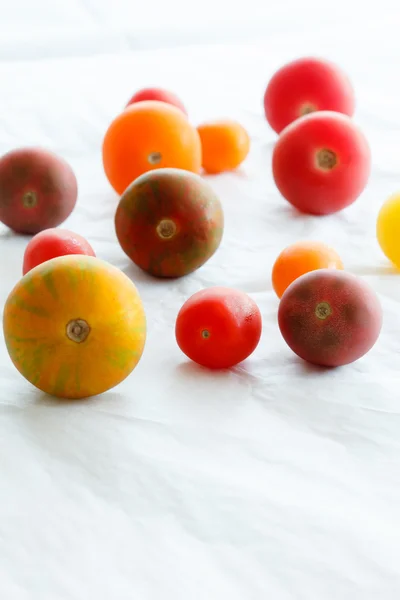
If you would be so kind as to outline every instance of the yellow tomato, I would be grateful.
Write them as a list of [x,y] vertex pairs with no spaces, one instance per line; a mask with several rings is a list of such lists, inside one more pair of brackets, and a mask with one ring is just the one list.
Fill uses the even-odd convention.
[[391,261],[398,267],[400,268],[400,193],[395,193],[387,199],[380,209],[378,216],[376,229],[378,242],[383,252],[387,257]]
[[115,386],[128,376],[140,359],[144,348],[146,333],[145,313],[137,289],[128,277],[115,267],[97,258],[83,255],[69,255],[52,259],[32,269],[20,280],[11,292],[6,302],[3,318],[3,329],[7,348],[14,365],[28,381],[44,392],[63,398],[81,398],[99,394]]

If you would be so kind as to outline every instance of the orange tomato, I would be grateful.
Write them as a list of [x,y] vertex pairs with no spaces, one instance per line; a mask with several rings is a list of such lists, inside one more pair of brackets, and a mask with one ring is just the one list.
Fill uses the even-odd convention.
[[122,194],[129,185],[140,175],[150,170],[166,167],[179,168],[199,174],[201,167],[201,145],[199,135],[196,130],[189,122],[185,114],[178,108],[164,102],[148,100],[132,104],[113,120],[104,137],[102,150],[104,170],[110,183],[118,194]]
[[207,173],[214,174],[235,169],[244,161],[248,154],[250,149],[250,138],[246,130],[237,122],[230,120],[224,120],[205,123],[196,128],[200,136],[202,147],[202,166]]
[[135,286],[128,277],[115,267],[95,257],[82,255],[68,255],[49,260],[30,270],[16,285],[6,301],[3,318],[3,328],[6,345],[11,359],[18,370],[28,381],[44,392],[63,398],[82,398],[99,394],[115,386],[128,376],[141,358],[146,338],[146,320],[141,300]]
[[282,251],[277,258],[273,266],[272,273],[272,285],[278,297],[281,298],[287,287],[295,280],[302,275],[311,271],[328,268],[339,269],[343,269],[343,264],[339,256],[335,250],[321,242],[313,241],[300,241],[289,246]]

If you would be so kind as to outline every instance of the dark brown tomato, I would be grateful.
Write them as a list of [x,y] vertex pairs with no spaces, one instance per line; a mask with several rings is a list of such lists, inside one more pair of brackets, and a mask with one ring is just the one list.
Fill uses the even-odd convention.
[[138,177],[125,191],[122,195],[116,212],[115,223],[117,237],[122,248],[134,263],[150,274],[157,277],[180,277],[192,272],[200,267],[213,256],[220,244],[223,233],[224,220],[221,203],[211,187],[198,175],[181,169],[163,168],[148,172]]
[[298,356],[311,363],[332,367],[348,364],[360,358],[370,350],[378,338],[382,324],[382,312],[379,300],[373,289],[361,279],[345,271],[322,269],[307,273],[296,280],[287,288],[281,299],[278,312],[278,322],[283,337],[288,345]]
[[0,221],[18,233],[33,234],[48,228],[55,227],[65,221],[75,207],[77,196],[77,181],[73,170],[65,160],[46,150],[32,147],[12,150],[0,158]]

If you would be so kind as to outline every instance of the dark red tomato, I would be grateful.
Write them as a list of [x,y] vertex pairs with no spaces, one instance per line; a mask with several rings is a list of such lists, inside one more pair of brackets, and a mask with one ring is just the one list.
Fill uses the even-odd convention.
[[184,354],[200,365],[213,369],[229,368],[241,362],[251,355],[257,346],[261,337],[262,325],[261,315],[257,304],[245,292],[226,287],[212,287],[197,292],[184,303],[177,316],[175,332],[178,345]]
[[302,275],[289,285],[281,297],[278,313],[278,324],[283,337],[291,350],[304,360],[319,365],[331,367],[346,365],[359,359],[371,349],[378,339],[382,324],[382,310],[380,302],[375,292],[363,279],[345,271],[334,269],[318,269]]
[[365,188],[370,174],[371,159],[369,145],[363,133],[349,117],[343,114],[327,111],[319,111],[303,117],[290,124],[281,133],[274,147],[272,159],[272,170],[275,183],[284,198],[299,210],[305,213],[320,215],[330,214],[343,209],[353,203]]
[[78,189],[77,180],[72,168],[64,159],[45,149],[34,147],[21,147],[9,151],[0,158],[0,221],[16,232],[26,234],[35,234],[45,229],[57,226],[64,222],[71,213],[76,205]]
[[26,247],[24,255],[23,266],[23,275],[38,265],[50,259],[65,255],[76,254],[95,256],[95,252],[87,240],[78,234],[68,230],[55,228],[49,228],[38,233],[32,238]]

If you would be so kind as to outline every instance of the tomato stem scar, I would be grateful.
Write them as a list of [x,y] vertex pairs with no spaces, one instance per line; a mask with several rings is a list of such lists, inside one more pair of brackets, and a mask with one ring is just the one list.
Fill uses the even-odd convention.
[[305,103],[301,105],[300,108],[299,112],[300,116],[304,116],[305,115],[316,111],[317,109],[317,107],[311,103]]
[[162,219],[158,224],[156,230],[158,235],[163,239],[168,239],[172,238],[175,234],[177,229],[176,225],[174,221],[170,219]]
[[325,171],[329,171],[335,167],[337,163],[337,155],[333,151],[329,149],[323,148],[318,151],[316,155],[316,161],[318,168]]
[[153,165],[159,164],[161,162],[162,158],[162,154],[159,152],[153,152],[148,155],[148,162]]
[[332,310],[330,305],[326,302],[322,302],[318,304],[317,305],[315,309],[315,314],[319,319],[324,320],[332,314]]
[[37,196],[35,192],[29,191],[24,194],[22,198],[22,202],[25,208],[32,208],[36,206],[37,204]]
[[74,319],[69,321],[66,327],[66,334],[69,339],[74,342],[79,343],[84,342],[88,336],[90,332],[90,327],[86,321],[82,319]]

